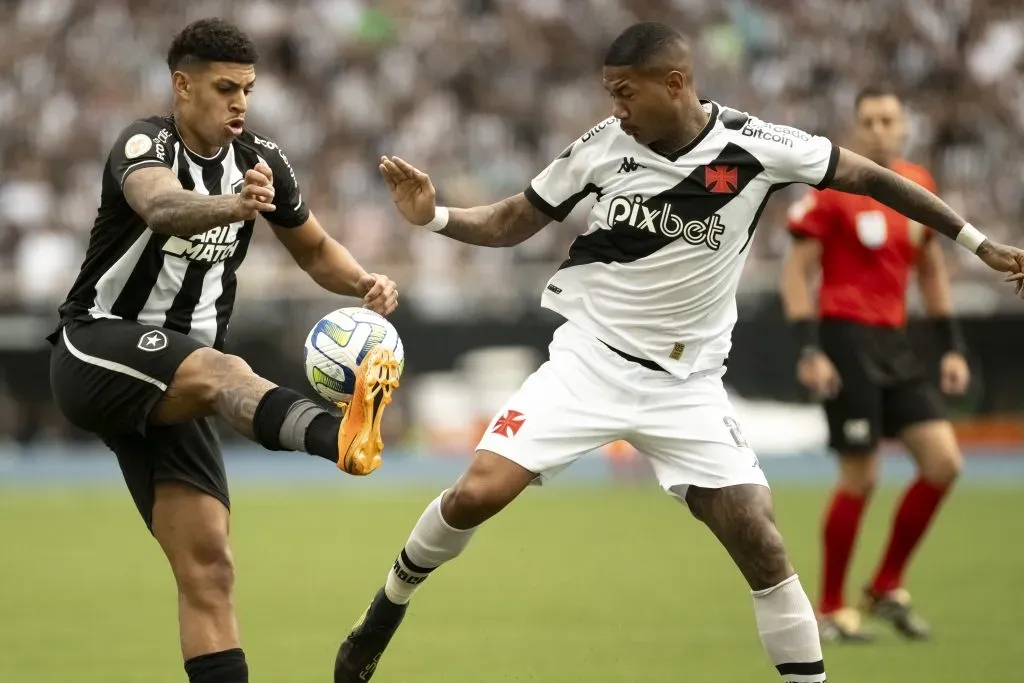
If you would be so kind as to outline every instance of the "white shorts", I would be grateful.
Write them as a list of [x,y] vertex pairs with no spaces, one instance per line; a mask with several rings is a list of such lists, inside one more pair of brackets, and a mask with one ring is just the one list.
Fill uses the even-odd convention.
[[630,443],[649,460],[662,488],[682,499],[690,485],[709,489],[741,484],[768,485],[755,453],[746,443],[722,382],[724,368],[697,373],[682,381],[666,372],[650,369],[624,358],[570,322],[558,327],[549,348],[551,358],[529,377],[492,420],[476,449],[495,452],[539,475],[537,484],[559,472],[584,454],[620,439]]

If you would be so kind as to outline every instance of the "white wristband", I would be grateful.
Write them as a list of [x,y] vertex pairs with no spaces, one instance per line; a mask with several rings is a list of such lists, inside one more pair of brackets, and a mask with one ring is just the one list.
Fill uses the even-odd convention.
[[436,232],[445,228],[449,220],[449,211],[447,207],[441,206],[437,206],[435,209],[435,214],[431,221],[421,227]]
[[958,234],[955,241],[962,245],[973,253],[977,252],[982,243],[986,241],[987,237],[969,223],[966,223]]

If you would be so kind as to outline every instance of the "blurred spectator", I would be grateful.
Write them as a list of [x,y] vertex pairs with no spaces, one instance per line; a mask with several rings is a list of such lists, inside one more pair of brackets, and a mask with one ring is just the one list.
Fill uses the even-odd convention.
[[[597,72],[607,41],[632,20],[651,18],[670,21],[692,35],[703,95],[757,114],[843,139],[856,88],[884,78],[897,84],[913,108],[914,133],[908,155],[933,167],[946,197],[994,236],[1008,237],[1024,213],[1024,166],[1005,150],[1020,149],[1024,140],[1024,11],[1020,4],[993,0],[919,0],[914,3],[747,0],[708,3],[695,0],[313,0],[299,1],[17,0],[0,4],[0,222],[18,236],[0,241],[0,259],[28,269],[4,282],[6,299],[31,296],[31,304],[58,303],[66,279],[31,274],[41,251],[54,254],[51,270],[65,269],[68,246],[84,244],[91,224],[104,157],[115,134],[131,119],[167,109],[169,98],[164,53],[173,31],[194,18],[217,14],[237,21],[257,39],[263,54],[251,114],[254,127],[282,143],[298,172],[306,195],[332,232],[375,269],[392,272],[408,285],[409,301],[427,315],[455,317],[536,291],[537,282],[498,287],[520,272],[533,279],[558,262],[580,226],[581,214],[515,250],[496,254],[417,239],[396,221],[375,170],[379,153],[398,153],[429,171],[445,203],[487,203],[519,190],[546,161],[610,109]],[[769,286],[785,240],[779,226],[789,194],[774,203],[762,220],[747,288]],[[264,230],[252,247],[264,277],[295,275]],[[298,277],[299,293],[314,291]],[[520,263],[538,264],[536,269],[517,270]]]
[[[284,146],[319,220],[370,268],[392,275],[402,287],[404,309],[438,321],[513,317],[537,304],[542,283],[562,259],[587,214],[581,209],[514,250],[475,249],[412,231],[398,220],[376,171],[379,154],[399,154],[430,173],[443,203],[458,205],[489,203],[517,192],[566,145],[611,111],[598,74],[604,50],[621,28],[640,19],[666,20],[691,35],[701,95],[779,123],[791,124],[844,141],[858,88],[884,79],[899,88],[911,108],[912,134],[906,156],[931,167],[947,200],[993,237],[1021,242],[1018,227],[1024,217],[1024,166],[1013,152],[1024,149],[1024,3],[1011,0],[720,0],[189,0],[8,0],[0,6],[0,305],[9,314],[44,316],[40,334],[7,317],[0,350],[27,379],[45,373],[46,351],[39,343],[79,266],[93,220],[106,155],[116,134],[133,119],[168,110],[170,97],[165,55],[172,34],[190,20],[219,14],[251,32],[262,53],[249,119],[255,129]],[[324,297],[288,259],[268,230],[258,229],[240,278],[237,331],[248,314],[263,322],[273,317],[272,305],[246,306],[245,300]],[[789,241],[783,228],[786,206],[802,189],[781,192],[764,212],[740,292],[756,303],[775,290],[778,262]],[[1012,300],[967,252],[951,249],[957,306],[987,311]],[[30,440],[37,419],[30,416],[13,430]],[[9,388],[28,381],[8,376]],[[15,358],[35,359],[31,369]]]

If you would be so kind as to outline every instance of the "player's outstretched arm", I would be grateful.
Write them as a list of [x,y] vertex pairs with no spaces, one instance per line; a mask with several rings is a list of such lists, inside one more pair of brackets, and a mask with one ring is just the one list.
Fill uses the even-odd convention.
[[273,204],[274,190],[270,179],[271,171],[265,164],[258,164],[255,169],[246,172],[241,194],[209,196],[184,189],[173,172],[166,167],[147,167],[134,171],[125,179],[123,189],[125,197],[132,209],[144,219],[148,227],[155,232],[187,238],[207,231],[215,227],[242,220],[252,220],[262,211],[272,212],[276,209]]
[[363,297],[365,307],[386,316],[394,311],[398,303],[398,286],[387,276],[375,273],[368,273],[345,247],[326,232],[313,214],[309,213],[307,220],[296,228],[285,228],[271,223],[275,236],[287,249],[295,261],[315,282],[328,291],[345,296]]
[[[828,186],[844,192],[869,196],[897,211],[907,217],[929,227],[954,240],[976,253],[985,263],[995,270],[1015,275],[1024,272],[1024,252],[1017,248],[993,242],[968,223],[941,199],[916,183],[845,148],[841,148],[835,174]],[[1019,293],[1024,281],[1018,278],[1011,278],[1017,280]]]
[[521,193],[490,205],[461,209],[436,206],[436,192],[428,176],[398,157],[381,157],[379,169],[387,184],[397,208],[406,220],[413,224],[426,227],[452,239],[472,245],[495,247],[505,247],[517,245],[540,231],[552,220],[535,208]]

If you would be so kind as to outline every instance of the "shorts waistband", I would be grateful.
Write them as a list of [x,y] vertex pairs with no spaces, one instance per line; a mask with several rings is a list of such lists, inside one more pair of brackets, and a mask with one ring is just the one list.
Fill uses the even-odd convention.
[[653,371],[663,372],[667,374],[669,372],[653,361],[628,354],[613,347],[602,341],[605,346],[618,355],[628,361],[635,363]]

